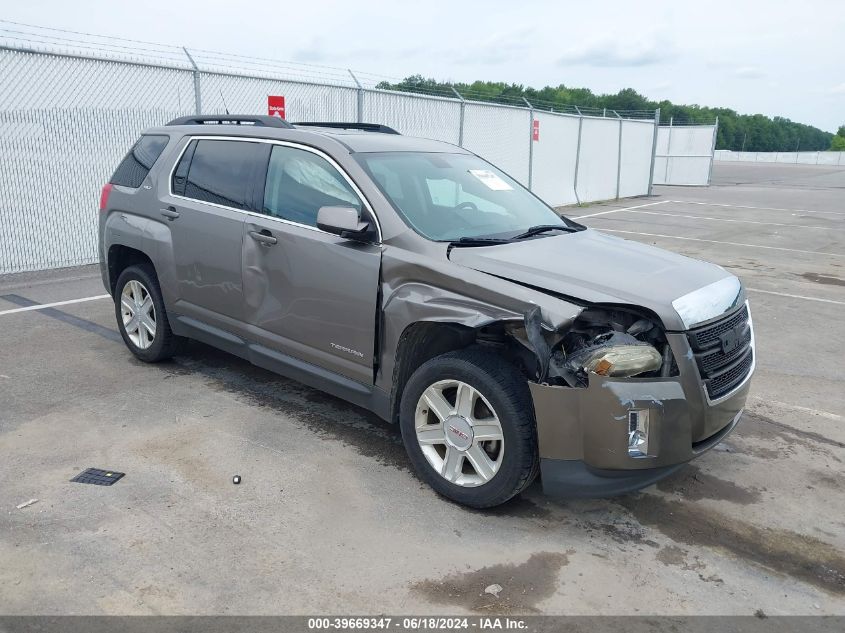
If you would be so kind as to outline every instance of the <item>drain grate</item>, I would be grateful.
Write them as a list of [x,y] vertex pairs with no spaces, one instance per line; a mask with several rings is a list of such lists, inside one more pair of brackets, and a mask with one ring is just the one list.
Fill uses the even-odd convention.
[[88,468],[69,481],[73,482],[107,486],[109,486],[113,484],[125,475],[125,473],[94,468]]

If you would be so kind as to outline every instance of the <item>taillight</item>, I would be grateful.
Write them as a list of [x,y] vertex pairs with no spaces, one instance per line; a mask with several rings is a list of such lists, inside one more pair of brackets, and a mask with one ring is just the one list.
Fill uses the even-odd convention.
[[99,208],[101,212],[105,209],[108,203],[109,196],[114,186],[110,183],[106,183],[102,188],[101,192]]

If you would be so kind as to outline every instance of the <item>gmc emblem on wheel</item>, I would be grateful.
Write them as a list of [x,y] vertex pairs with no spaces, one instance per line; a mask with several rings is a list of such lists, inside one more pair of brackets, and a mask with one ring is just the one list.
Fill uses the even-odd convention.
[[729,330],[720,336],[722,351],[725,354],[732,352],[740,345],[745,326],[744,324],[739,324],[732,329]]
[[462,439],[465,440],[469,439],[469,436],[454,426],[450,425],[449,427],[449,431],[453,433]]

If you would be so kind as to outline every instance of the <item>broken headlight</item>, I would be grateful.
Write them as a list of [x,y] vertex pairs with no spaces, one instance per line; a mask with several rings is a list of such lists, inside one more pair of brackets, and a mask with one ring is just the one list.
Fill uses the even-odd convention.
[[569,356],[566,363],[573,372],[583,371],[609,377],[630,377],[660,369],[663,358],[656,348],[625,333],[613,332],[596,338],[590,345]]

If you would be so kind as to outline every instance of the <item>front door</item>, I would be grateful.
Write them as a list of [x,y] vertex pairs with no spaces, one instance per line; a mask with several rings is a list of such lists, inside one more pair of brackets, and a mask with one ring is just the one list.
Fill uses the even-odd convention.
[[246,318],[260,344],[371,386],[374,380],[374,353],[381,249],[375,239],[370,243],[347,240],[316,228],[317,211],[323,206],[349,206],[358,209],[364,219],[372,219],[357,190],[339,168],[315,150],[287,144],[274,144],[269,158],[261,215],[247,217],[243,247],[243,275]]

